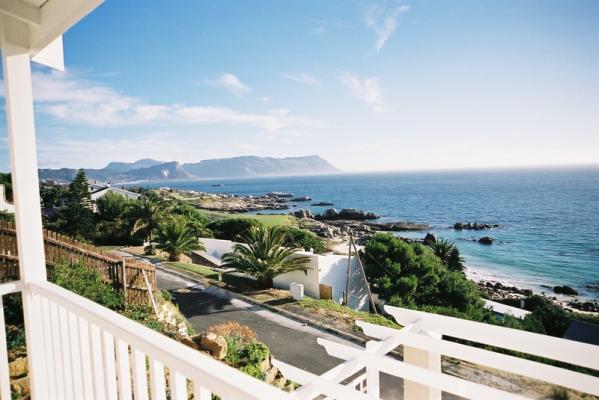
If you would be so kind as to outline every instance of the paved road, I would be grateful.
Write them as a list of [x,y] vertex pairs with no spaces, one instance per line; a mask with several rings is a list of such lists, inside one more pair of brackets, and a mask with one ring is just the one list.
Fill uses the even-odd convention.
[[[357,345],[327,333],[308,326],[237,299],[231,297],[227,292],[211,286],[207,287],[186,281],[170,274],[157,270],[157,281],[159,288],[169,290],[184,316],[188,319],[197,331],[201,331],[212,325],[226,321],[233,320],[250,327],[255,330],[260,340],[269,346],[275,358],[316,374],[321,374],[343,361],[328,356],[324,348],[317,344],[316,339],[321,337],[353,346]],[[402,399],[402,383],[400,379],[382,374],[381,378],[382,398],[387,399]],[[189,292],[177,292],[181,288],[188,288]]]

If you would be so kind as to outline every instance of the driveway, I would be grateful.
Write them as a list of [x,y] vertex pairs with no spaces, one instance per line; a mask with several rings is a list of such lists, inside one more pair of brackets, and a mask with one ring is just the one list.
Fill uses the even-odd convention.
[[[360,346],[330,334],[311,327],[232,297],[225,291],[212,286],[206,287],[184,280],[176,276],[157,270],[157,278],[158,288],[170,291],[173,295],[173,300],[179,307],[182,313],[190,322],[199,333],[212,325],[231,320],[244,324],[256,331],[259,340],[267,344],[275,358],[316,374],[322,374],[343,361],[330,356],[315,340],[319,337],[356,347]],[[403,387],[401,379],[381,374],[381,394],[383,399],[401,399]],[[188,292],[176,290],[187,287]]]

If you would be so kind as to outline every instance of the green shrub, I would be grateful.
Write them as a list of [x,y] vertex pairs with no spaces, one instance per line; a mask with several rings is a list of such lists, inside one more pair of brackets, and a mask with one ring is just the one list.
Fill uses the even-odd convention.
[[3,304],[5,319],[6,335],[7,345],[8,349],[14,349],[26,346],[25,345],[25,335],[21,293],[14,293],[3,296]]
[[14,222],[15,221],[15,217],[13,213],[6,211],[0,211],[0,221]]
[[52,270],[51,278],[56,284],[76,293],[112,310],[122,310],[125,305],[125,300],[123,295],[102,280],[102,277],[99,271],[89,269],[81,263],[76,264],[64,264],[58,265]]
[[245,363],[250,364],[259,364],[267,359],[270,353],[269,348],[263,343],[259,342],[255,342],[247,345],[242,349],[241,356]]
[[225,240],[238,241],[248,232],[251,227],[256,227],[261,226],[261,223],[254,219],[239,217],[241,218],[232,218],[214,222],[207,225],[207,228],[211,230],[215,238]]
[[366,275],[373,291],[392,305],[409,307],[422,306],[431,306],[452,307],[463,313],[471,309],[482,309],[482,302],[475,285],[459,272],[450,270],[428,247],[417,243],[408,243],[390,234],[377,234],[366,244],[363,256]]
[[160,292],[162,297],[165,301],[172,302],[173,297],[172,295],[168,290],[162,289]]
[[247,364],[249,365],[242,366],[239,370],[253,377],[262,380],[266,379],[265,378],[265,374],[262,370],[259,364]]
[[325,250],[325,246],[323,240],[311,232],[303,229],[291,227],[287,227],[283,229],[287,238],[285,244],[290,247],[300,247],[307,251],[311,249],[316,253],[323,253]]

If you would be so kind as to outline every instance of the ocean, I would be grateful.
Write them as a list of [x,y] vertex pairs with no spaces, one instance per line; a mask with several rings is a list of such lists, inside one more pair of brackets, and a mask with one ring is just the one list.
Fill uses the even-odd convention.
[[[274,191],[290,192],[297,196],[309,195],[314,201],[307,203],[300,203],[291,209],[309,208],[314,212],[322,212],[326,207],[310,207],[311,203],[322,201],[335,203],[335,208],[356,208],[374,212],[382,216],[381,221],[403,220],[428,224],[437,236],[452,240],[459,246],[470,276],[550,293],[554,285],[566,285],[576,288],[584,298],[599,299],[599,173],[599,166],[586,168],[517,169],[467,171],[371,173],[238,179],[229,179],[152,183],[150,187],[166,186],[188,190],[245,195],[259,195]],[[500,228],[483,231],[456,231],[448,228],[456,222],[476,222],[501,225]],[[496,240],[492,245],[481,245],[475,240],[488,235]],[[401,236],[422,238],[426,232],[401,232]],[[213,188],[214,184],[224,184]]]

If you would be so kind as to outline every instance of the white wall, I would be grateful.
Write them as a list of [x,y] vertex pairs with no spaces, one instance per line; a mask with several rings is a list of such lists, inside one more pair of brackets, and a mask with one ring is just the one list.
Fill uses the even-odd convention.
[[[302,251],[295,254],[299,256],[305,256],[309,258],[306,271],[294,271],[275,277],[273,281],[274,287],[288,290],[291,283],[298,283],[304,285],[304,294],[319,300],[320,296],[319,284],[331,285],[333,289],[333,300],[340,305],[343,300],[343,293],[345,289],[348,260],[347,256],[339,255],[320,255]],[[350,264],[349,289],[349,308],[367,311],[369,307],[367,288],[360,272],[356,257],[352,257]],[[220,260],[223,254],[231,251],[236,242],[225,240],[203,238],[199,240],[206,246],[206,254]]]
[[[347,279],[348,257],[341,255],[321,255],[318,262],[319,266],[319,283],[330,285],[333,287],[333,300],[337,303],[341,304],[343,300],[343,294]],[[350,262],[348,306],[353,309],[368,311],[369,307],[369,303],[367,289],[359,268],[357,257],[352,257]]]
[[318,299],[320,298],[319,284],[319,264],[318,255],[308,252],[297,252],[297,256],[305,256],[309,258],[309,262],[306,265],[306,271],[293,271],[278,276],[273,279],[273,284],[275,288],[288,290],[291,283],[296,283],[304,285],[304,294],[310,297]]
[[12,213],[15,213],[15,209],[14,205],[10,203],[6,200],[5,193],[5,186],[0,184],[0,211],[4,211]]
[[210,256],[220,260],[225,253],[231,252],[233,247],[237,243],[227,240],[223,240],[208,238],[201,238],[199,242],[203,243],[206,249],[206,253]]

